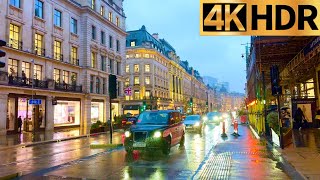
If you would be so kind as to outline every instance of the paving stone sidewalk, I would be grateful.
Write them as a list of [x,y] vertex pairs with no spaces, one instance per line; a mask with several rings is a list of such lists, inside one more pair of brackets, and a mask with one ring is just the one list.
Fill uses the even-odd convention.
[[237,180],[242,179],[291,179],[284,170],[284,169],[281,165],[280,158],[280,154],[275,153],[268,145],[266,141],[256,139],[254,135],[246,125],[239,125],[239,132],[240,136],[238,137],[231,135],[234,131],[230,127],[226,139],[221,139],[222,143],[218,143],[207,156],[203,165],[199,168],[197,173],[194,175],[193,179],[233,179]]

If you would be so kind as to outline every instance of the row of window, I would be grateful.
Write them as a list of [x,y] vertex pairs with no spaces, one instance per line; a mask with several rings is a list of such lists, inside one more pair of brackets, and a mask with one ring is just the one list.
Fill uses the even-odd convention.
[[[140,83],[140,77],[139,76],[135,76],[134,79],[134,85],[139,85]],[[150,76],[146,76],[145,79],[145,85],[150,85]],[[129,78],[126,78],[125,85],[126,86],[130,86],[130,82]]]
[[[7,68],[8,66],[8,74],[11,76],[19,77],[30,78],[35,79],[42,80],[42,65],[36,64],[34,64],[33,71],[33,76],[32,78],[31,69],[31,63],[27,62],[21,61],[21,64],[19,60],[9,58]],[[20,71],[19,73],[20,68],[21,65],[21,73]]]
[[[9,43],[9,45],[13,48],[18,49],[22,49],[21,40],[22,38],[20,37],[22,33],[21,32],[20,27],[14,24],[10,24]],[[44,36],[41,34],[35,33],[34,40],[34,53],[40,56],[45,56],[44,41]],[[63,61],[62,45],[62,41],[54,40],[53,49],[54,50],[53,54],[53,58],[57,60]],[[78,51],[77,47],[73,46],[71,47],[70,58],[71,63],[80,65],[77,63],[78,59]],[[117,52],[119,49],[119,40],[117,40]]]
[[[44,19],[44,2],[39,0],[35,0],[35,5],[34,3],[35,11],[35,16],[39,18]],[[54,9],[54,14],[53,12],[54,17],[54,21],[53,22],[55,26],[62,27],[62,12],[56,9]],[[71,18],[71,32],[77,34],[77,20],[73,18]],[[9,4],[18,8],[21,8],[21,0],[10,0]],[[100,10],[100,14],[104,17],[105,17],[105,10],[104,6],[101,6]],[[111,11],[110,11],[108,15],[108,20],[111,22],[113,22],[113,15]],[[120,27],[120,19],[117,15],[115,24],[119,27]],[[95,9],[95,0],[92,0],[92,8]]]
[[160,57],[157,56],[153,54],[144,53],[144,54],[137,53],[135,54],[127,54],[126,57],[127,59],[132,58],[143,58],[141,57],[145,58],[149,58],[154,59],[158,62],[162,64],[167,67],[168,64]]
[[77,73],[73,72],[70,72],[68,71],[55,68],[54,69],[53,77],[55,82],[59,84],[71,84],[75,85],[77,81]]
[[[20,31],[20,27],[14,24],[10,24],[9,42],[9,46],[16,49],[22,49],[21,44],[21,38],[20,36],[21,32]],[[41,34],[35,33],[34,38],[34,53],[40,56],[45,56],[44,41],[44,36]],[[53,58],[60,61],[63,61],[62,45],[62,41],[54,40],[53,45]],[[78,48],[74,46],[71,47],[70,56],[70,63],[74,64],[79,65],[78,56]]]
[[[31,63],[23,61],[21,61],[21,65],[19,61],[19,60],[9,58],[8,61],[8,72],[9,76],[10,76],[34,79],[43,80],[42,73],[43,75],[43,69],[42,65],[36,64],[34,64],[33,69],[33,78],[32,76]],[[77,73],[58,69],[55,68],[53,74],[53,78],[56,83],[71,84],[76,84],[77,80]],[[20,70],[20,65],[21,67],[21,72],[19,72]]]
[[[151,46],[151,47],[161,53],[163,53],[163,50],[157,46],[153,43],[151,43]],[[130,40],[130,45],[131,47],[135,47],[137,44],[136,45],[136,40]],[[148,41],[147,43],[148,45],[146,46],[150,45],[150,44]],[[145,57],[148,58],[150,57]]]
[[[155,84],[159,85],[157,86],[168,87],[168,82],[164,81],[160,79],[157,79],[155,76],[154,80]],[[135,76],[134,79],[134,85],[140,85],[140,78],[139,76]],[[149,85],[151,84],[150,77],[151,76],[146,76],[145,79],[144,83],[145,85]],[[130,79],[128,78],[126,78],[125,82],[125,86],[130,86]]]
[[[101,55],[100,64],[101,62],[100,70],[105,71],[107,71],[107,66],[110,68],[110,73],[113,74],[121,75],[121,62],[116,61],[112,59],[109,59],[109,64],[107,65],[107,57],[103,55]],[[97,57],[97,53],[95,52],[91,52],[91,68],[97,68],[98,62]],[[116,66],[116,69],[113,67]]]
[[[94,93],[101,94],[99,93],[106,94],[106,78],[102,78],[96,77],[92,75],[90,77],[90,93]],[[102,92],[101,90],[102,87]],[[95,88],[95,92],[94,90]]]
[[[93,40],[97,40],[97,33],[96,26],[93,26],[92,24],[91,31],[91,37]],[[100,34],[100,42],[102,45],[106,45],[106,33],[103,31],[101,31]],[[109,36],[109,48],[112,49],[113,49],[113,38],[110,34]],[[116,40],[116,51],[119,52],[120,50],[120,41],[118,40]]]
[[[142,97],[141,98],[140,90],[134,90],[133,95],[132,97],[128,96],[126,96],[126,100],[139,100],[144,98],[145,97],[145,98],[149,98],[151,96],[151,92],[150,90],[146,90],[144,94],[144,97]],[[168,98],[168,93],[157,91],[155,91],[153,95],[153,97],[157,97]]]
[[[140,65],[138,64],[134,64],[134,71],[135,73],[140,72]],[[144,66],[145,68],[144,69],[145,71],[143,72],[150,72],[150,64],[145,64]],[[130,73],[130,65],[126,65],[126,73]]]
[[[106,17],[105,8],[105,6],[101,5],[100,8],[100,15],[104,17]],[[95,11],[97,11],[96,6],[96,2],[95,0],[91,0],[91,8]],[[108,20],[111,22],[113,22],[113,14],[110,10],[108,13]],[[116,21],[115,22],[116,26],[120,27],[120,19],[117,15],[116,17]]]

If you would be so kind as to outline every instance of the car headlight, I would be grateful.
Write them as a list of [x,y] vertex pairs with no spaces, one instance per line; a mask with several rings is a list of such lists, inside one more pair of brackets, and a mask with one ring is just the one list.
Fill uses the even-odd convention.
[[203,120],[206,121],[208,120],[208,117],[203,117]]
[[214,118],[215,121],[219,120],[219,118],[220,117],[216,116]]
[[160,131],[156,131],[153,136],[153,137],[158,138],[162,136],[161,132]]
[[125,135],[126,137],[130,137],[131,135],[130,131],[125,131]]
[[200,124],[201,123],[197,122],[193,125],[197,127],[198,126],[200,126]]

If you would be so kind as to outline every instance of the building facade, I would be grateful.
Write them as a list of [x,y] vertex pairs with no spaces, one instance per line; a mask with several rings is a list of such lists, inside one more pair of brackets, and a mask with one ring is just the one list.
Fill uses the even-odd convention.
[[198,109],[206,105],[207,100],[206,91],[206,87],[203,82],[199,81],[186,67],[181,64],[181,61],[174,48],[164,39],[159,39],[158,33],[150,34],[146,29],[145,26],[138,30],[128,32],[126,44],[127,49],[125,70],[126,74],[124,86],[131,89],[131,95],[127,96],[124,105],[124,113],[138,114],[145,109],[172,109],[179,110],[182,112],[187,112],[189,102],[191,97],[194,97],[194,103]]
[[[21,117],[23,121],[23,127],[24,131],[43,130],[52,130],[59,127],[81,127],[84,133],[88,133],[91,124],[99,120],[105,122],[109,117],[108,78],[109,74],[116,74],[118,78],[118,85],[119,89],[123,87],[123,73],[125,53],[125,17],[122,7],[122,0],[111,1],[95,0],[88,1],[82,0],[67,1],[59,0],[34,0],[30,1],[20,0],[11,1],[1,1],[0,19],[4,22],[0,32],[0,39],[7,41],[7,46],[2,49],[6,52],[6,57],[2,59],[6,64],[5,68],[1,69],[0,89],[1,95],[1,106],[0,116],[5,117],[0,119],[0,130],[1,134],[17,132],[17,118]],[[122,91],[118,91],[119,98],[112,103],[113,114],[121,114]],[[42,104],[36,105],[30,104],[29,99],[40,99]]]

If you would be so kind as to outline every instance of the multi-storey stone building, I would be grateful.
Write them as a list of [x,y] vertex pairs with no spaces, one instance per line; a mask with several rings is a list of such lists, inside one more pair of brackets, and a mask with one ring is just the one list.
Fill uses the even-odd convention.
[[[5,58],[0,59],[6,63],[6,67],[1,69],[0,88],[1,95],[0,103],[0,129],[1,134],[13,132],[17,132],[17,118],[21,116],[24,130],[28,131],[44,129],[51,130],[57,127],[80,127],[87,133],[91,123],[99,120],[104,122],[109,118],[108,81],[108,75],[112,73],[118,75],[118,85],[119,89],[123,88],[123,60],[125,56],[125,17],[122,7],[122,0],[41,0],[11,0],[0,2],[0,19],[3,26],[0,30],[0,39],[7,41],[7,46],[2,49],[7,53]],[[121,113],[122,91],[118,92],[119,98],[112,103],[113,115]],[[41,105],[32,105],[27,101],[31,99],[41,99]]]
[[151,35],[147,31],[144,25],[142,28],[138,30],[128,32],[126,44],[127,48],[126,57],[126,63],[125,67],[126,75],[125,86],[131,88],[132,96],[126,96],[126,100],[124,104],[124,113],[138,114],[145,103],[147,109],[177,109],[186,112],[189,101],[191,97],[194,97],[195,105],[196,108],[205,107],[207,99],[206,92],[206,86],[200,81],[192,75],[192,72],[182,65],[179,56],[178,57],[175,50],[165,39],[159,39],[157,32]]

